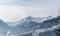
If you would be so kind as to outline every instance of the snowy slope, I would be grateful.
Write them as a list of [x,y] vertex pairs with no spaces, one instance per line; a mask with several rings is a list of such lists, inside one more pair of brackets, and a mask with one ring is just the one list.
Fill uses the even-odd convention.
[[6,23],[2,20],[0,18],[0,36],[6,36],[7,35],[7,31],[8,31],[10,27],[6,24],[8,23]]

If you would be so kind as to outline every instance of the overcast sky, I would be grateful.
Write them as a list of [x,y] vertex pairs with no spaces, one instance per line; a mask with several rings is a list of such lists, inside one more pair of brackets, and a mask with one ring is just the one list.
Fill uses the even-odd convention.
[[60,7],[60,0],[0,0],[0,19],[4,20],[5,21],[9,21],[18,20],[19,18],[19,20],[29,15],[36,17],[43,17],[44,16],[45,17],[50,15],[55,16],[57,15]]

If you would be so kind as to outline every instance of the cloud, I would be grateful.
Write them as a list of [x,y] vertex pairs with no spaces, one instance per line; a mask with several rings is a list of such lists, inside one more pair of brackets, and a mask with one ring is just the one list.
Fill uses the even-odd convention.
[[0,0],[0,3],[5,3],[9,1],[10,0]]
[[28,15],[39,17],[53,15],[54,16],[58,14],[56,13],[60,10],[58,10],[60,6],[60,0],[0,0],[0,15],[1,17],[0,18],[4,19],[2,20],[7,20],[11,21],[16,19],[20,19]]
[[0,18],[4,20],[11,21],[15,20],[16,19],[21,19],[26,16],[27,16],[27,13],[25,7],[19,6],[10,6],[0,5]]
[[28,14],[32,15],[30,16],[39,17],[43,17],[52,16],[56,16],[57,15],[59,10],[58,11],[59,8],[58,7],[54,7],[48,6],[49,7],[45,6],[42,6],[38,7],[33,7],[27,8],[29,13]]

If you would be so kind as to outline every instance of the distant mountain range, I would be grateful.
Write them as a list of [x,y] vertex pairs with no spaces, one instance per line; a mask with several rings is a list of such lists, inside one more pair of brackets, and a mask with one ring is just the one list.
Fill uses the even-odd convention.
[[60,16],[58,16],[58,17],[50,19],[51,20],[47,20],[43,22],[42,21],[40,28],[49,28],[53,26],[60,25]]
[[[34,17],[29,16],[25,18],[20,21],[17,22],[4,22],[4,21],[0,20],[0,34],[1,34],[1,36],[7,35],[8,36],[8,35],[16,35],[17,34],[21,35],[20,33],[24,34],[23,33],[26,33],[27,34],[26,36],[29,34],[29,33],[26,33],[26,32],[32,31],[32,32],[30,32],[30,33],[34,33],[35,32],[35,33],[37,32],[38,33],[41,34],[40,36],[43,35],[44,32],[46,32],[46,30],[51,31],[52,28],[54,29],[53,26],[57,26],[57,25],[60,25],[60,16],[57,16],[56,18],[50,16],[49,17],[45,17],[45,18],[34,18]],[[42,32],[43,30],[45,30],[43,33],[40,33],[40,31]],[[44,29],[41,31],[41,29]],[[46,35],[48,35],[47,33]],[[51,34],[49,34],[50,36]],[[50,32],[47,32],[50,33]],[[39,32],[38,31],[39,30]],[[45,34],[44,35],[45,36]],[[11,24],[11,25],[10,25]],[[13,26],[13,27],[12,26]],[[56,34],[55,34],[56,35]]]

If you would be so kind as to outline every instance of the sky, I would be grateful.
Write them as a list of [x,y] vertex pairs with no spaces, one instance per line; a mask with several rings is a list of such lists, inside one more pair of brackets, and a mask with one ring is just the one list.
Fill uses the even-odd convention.
[[4,20],[5,21],[11,21],[20,20],[25,17],[29,15],[35,17],[43,17],[52,16],[56,16],[60,13],[58,13],[60,9],[60,0],[0,0],[0,19]]

